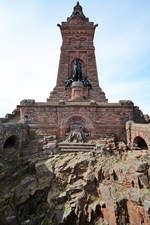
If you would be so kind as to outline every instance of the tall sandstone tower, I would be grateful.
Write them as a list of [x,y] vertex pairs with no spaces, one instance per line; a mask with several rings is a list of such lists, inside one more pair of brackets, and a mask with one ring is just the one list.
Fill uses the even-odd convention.
[[93,23],[88,21],[90,20],[84,16],[82,8],[77,1],[77,4],[74,8],[72,15],[68,19],[67,17],[67,22],[62,22],[62,24],[57,24],[60,28],[61,33],[63,41],[62,43],[60,59],[58,73],[56,86],[53,91],[50,95],[48,101],[58,101],[61,99],[65,100],[69,100],[71,95],[71,89],[65,91],[64,85],[64,81],[68,79],[68,78],[72,76],[73,63],[75,58],[78,58],[81,64],[82,68],[83,75],[87,77],[91,81],[92,89],[83,88],[83,92],[84,100],[88,100],[92,99],[101,102],[107,102],[107,100],[104,93],[99,86],[97,70],[96,64],[95,53],[95,49],[93,43],[94,38],[95,30],[98,25]]

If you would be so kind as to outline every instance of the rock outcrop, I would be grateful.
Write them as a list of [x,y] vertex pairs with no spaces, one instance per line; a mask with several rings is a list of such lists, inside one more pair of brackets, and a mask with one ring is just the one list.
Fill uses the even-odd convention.
[[[70,153],[49,155],[45,152],[45,148],[41,149],[39,147],[31,157],[15,155],[18,154],[13,150],[14,157],[11,157],[11,160],[1,155],[0,166],[0,224],[3,225],[35,225],[102,225],[150,225],[150,186],[149,182],[150,178],[150,156],[147,152],[141,151],[128,152],[116,151],[112,152],[107,150],[107,154],[103,154],[104,148],[103,151]],[[124,146],[121,142],[120,146]]]

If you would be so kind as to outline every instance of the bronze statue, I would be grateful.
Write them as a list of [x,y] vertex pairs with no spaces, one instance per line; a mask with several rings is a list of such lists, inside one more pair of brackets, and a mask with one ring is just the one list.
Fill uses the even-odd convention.
[[92,87],[88,79],[86,78],[88,77],[83,77],[82,74],[82,68],[80,63],[77,57],[76,59],[75,57],[74,62],[72,73],[72,77],[68,78],[69,79],[64,82],[65,84],[65,88],[67,88],[71,86],[74,81],[80,81],[82,82],[84,87],[88,88],[92,88]]
[[84,86],[84,87],[91,88],[92,88],[91,84],[87,78],[88,77],[84,77],[82,80],[82,82]]
[[76,58],[74,59],[73,74],[73,80],[76,81],[81,81],[82,79],[82,69],[81,64],[80,64],[78,59]]

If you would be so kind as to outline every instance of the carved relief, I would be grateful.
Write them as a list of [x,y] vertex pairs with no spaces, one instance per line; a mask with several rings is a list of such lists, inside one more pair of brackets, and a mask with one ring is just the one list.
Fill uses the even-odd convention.
[[83,127],[79,127],[77,126],[73,128],[72,128],[69,133],[67,139],[64,141],[67,143],[82,143],[87,142],[87,138],[88,134],[85,132]]

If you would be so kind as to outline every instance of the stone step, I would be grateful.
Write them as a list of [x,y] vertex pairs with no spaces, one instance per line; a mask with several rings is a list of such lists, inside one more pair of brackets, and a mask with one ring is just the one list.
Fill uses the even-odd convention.
[[59,146],[59,148],[72,149],[80,149],[78,148],[83,149],[92,149],[95,147],[93,146],[81,146],[83,145],[77,146],[72,146],[74,145],[70,146],[62,145],[64,146]]
[[58,146],[88,146],[95,147],[95,144],[83,143],[59,143]]
[[70,143],[60,143],[58,146],[60,151],[63,152],[93,152],[94,150],[95,145],[94,144],[84,143],[72,143],[74,144]]
[[94,149],[92,148],[87,149],[81,148],[83,149],[77,148],[79,149],[73,148],[68,149],[70,148],[61,148],[60,151],[63,152],[94,152]]

